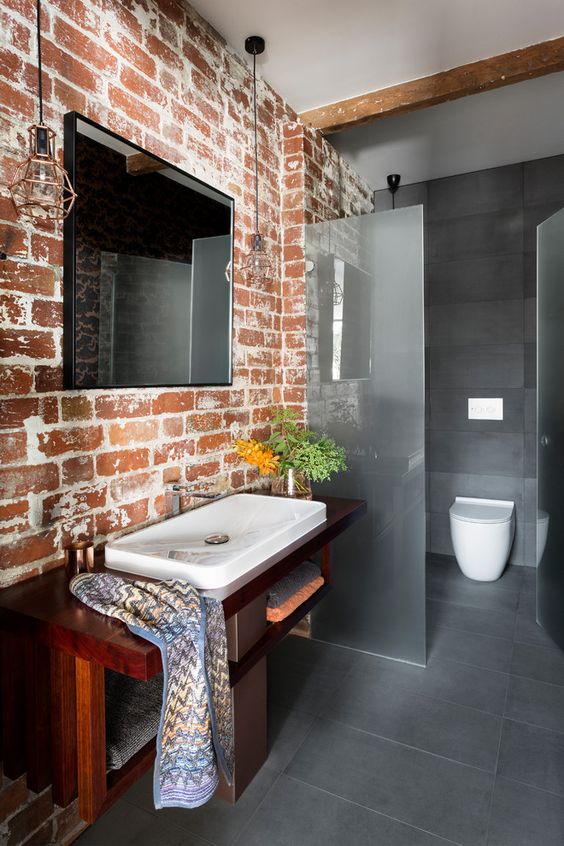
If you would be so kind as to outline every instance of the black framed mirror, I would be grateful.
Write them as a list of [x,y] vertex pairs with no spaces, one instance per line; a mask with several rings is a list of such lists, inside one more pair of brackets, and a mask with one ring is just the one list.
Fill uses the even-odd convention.
[[78,196],[73,210],[64,223],[64,386],[73,389],[131,387],[231,385],[232,378],[232,270],[234,199],[73,111],[65,116],[64,139],[65,165]]

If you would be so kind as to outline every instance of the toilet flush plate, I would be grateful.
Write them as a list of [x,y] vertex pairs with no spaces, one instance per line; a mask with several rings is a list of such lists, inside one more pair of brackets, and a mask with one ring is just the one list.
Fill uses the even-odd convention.
[[491,420],[503,420],[503,398],[468,398],[468,419]]

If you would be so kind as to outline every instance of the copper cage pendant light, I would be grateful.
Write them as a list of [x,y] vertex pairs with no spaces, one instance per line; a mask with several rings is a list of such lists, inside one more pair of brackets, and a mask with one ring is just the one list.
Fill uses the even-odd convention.
[[273,261],[265,249],[263,238],[259,231],[259,188],[258,165],[257,106],[256,65],[256,56],[262,54],[265,48],[265,42],[262,37],[254,35],[248,37],[245,41],[245,50],[253,56],[253,96],[254,118],[254,144],[255,166],[255,232],[252,236],[251,248],[245,257],[243,264],[243,269],[249,281],[265,281],[273,274]]
[[38,92],[39,100],[39,123],[29,127],[29,155],[17,168],[13,179],[9,186],[12,201],[18,214],[29,217],[51,220],[62,220],[68,215],[74,203],[76,196],[66,171],[56,160],[54,146],[55,132],[44,124],[43,117],[40,0],[37,1]]

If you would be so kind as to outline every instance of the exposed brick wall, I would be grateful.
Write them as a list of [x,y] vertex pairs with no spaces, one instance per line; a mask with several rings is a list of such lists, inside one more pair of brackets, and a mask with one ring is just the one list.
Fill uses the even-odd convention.
[[[367,208],[368,190],[317,132],[299,125],[296,115],[264,81],[259,80],[259,146],[261,193],[261,228],[279,267],[273,281],[262,288],[249,286],[239,272],[235,272],[233,387],[218,389],[144,389],[62,392],[62,236],[51,227],[21,223],[14,215],[5,187],[27,144],[27,127],[37,115],[33,0],[0,0],[0,251],[8,252],[8,261],[0,263],[0,308],[3,324],[0,349],[0,588],[60,565],[62,546],[72,538],[93,537],[98,543],[135,526],[162,518],[170,506],[163,494],[164,483],[180,478],[201,485],[223,485],[236,489],[254,481],[253,471],[241,466],[231,451],[231,423],[260,436],[271,404],[284,402],[305,410],[305,350],[304,223],[351,213]],[[74,109],[235,197],[235,268],[239,267],[253,228],[253,146],[250,72],[247,65],[197,13],[178,0],[42,0],[45,119],[57,133],[61,146],[64,112]],[[49,810],[39,832],[23,827],[38,842],[65,842]],[[11,815],[18,826],[37,798],[29,795],[25,810]],[[24,835],[14,835],[9,842],[16,846]],[[72,828],[72,812],[64,824]]]

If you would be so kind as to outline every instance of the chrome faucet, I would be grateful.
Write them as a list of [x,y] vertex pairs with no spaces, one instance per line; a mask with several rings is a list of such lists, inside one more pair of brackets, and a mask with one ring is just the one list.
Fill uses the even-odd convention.
[[180,512],[180,507],[182,494],[185,494],[190,497],[208,500],[212,501],[223,497],[226,495],[226,491],[213,493],[211,492],[200,492],[180,483],[173,483],[170,487],[172,494],[172,515],[177,516]]

